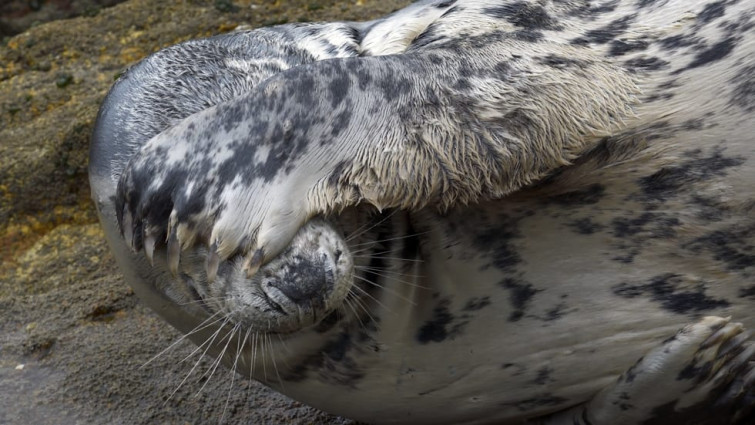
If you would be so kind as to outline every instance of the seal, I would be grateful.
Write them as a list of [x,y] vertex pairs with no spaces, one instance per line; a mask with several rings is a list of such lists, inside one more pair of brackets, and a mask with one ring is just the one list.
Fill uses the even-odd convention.
[[324,410],[370,423],[541,423],[546,424],[751,423],[755,393],[755,344],[746,328],[755,327],[755,167],[753,74],[755,6],[744,1],[579,1],[437,0],[420,2],[372,22],[283,25],[186,42],[153,54],[127,71],[113,86],[98,115],[90,156],[90,180],[104,231],[128,282],[148,305],[218,358],[287,395]]

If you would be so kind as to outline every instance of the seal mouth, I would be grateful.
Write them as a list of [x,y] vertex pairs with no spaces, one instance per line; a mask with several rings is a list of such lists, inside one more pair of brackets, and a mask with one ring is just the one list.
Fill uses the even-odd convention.
[[280,291],[273,287],[273,288],[268,287],[266,290],[264,286],[261,286],[262,290],[259,292],[264,299],[275,311],[284,316],[288,316],[289,312],[285,310],[281,304],[275,301],[275,298],[278,298],[284,295],[281,294],[277,296],[275,296],[269,293],[271,291],[276,291],[280,293]]

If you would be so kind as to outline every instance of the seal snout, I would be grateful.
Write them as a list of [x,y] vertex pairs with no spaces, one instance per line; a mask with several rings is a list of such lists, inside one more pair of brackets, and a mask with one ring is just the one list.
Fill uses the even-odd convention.
[[284,273],[265,277],[261,283],[262,289],[269,294],[269,288],[275,288],[291,302],[300,307],[318,307],[323,306],[326,298],[332,290],[334,283],[334,275],[326,254],[318,259],[299,257],[288,266]]
[[332,225],[321,219],[313,219],[302,227],[286,250],[261,268],[257,274],[249,279],[239,261],[221,264],[216,282],[206,285],[217,310],[225,311],[234,322],[242,323],[255,330],[269,332],[293,332],[315,324],[341,305],[352,287],[353,260],[342,236]]

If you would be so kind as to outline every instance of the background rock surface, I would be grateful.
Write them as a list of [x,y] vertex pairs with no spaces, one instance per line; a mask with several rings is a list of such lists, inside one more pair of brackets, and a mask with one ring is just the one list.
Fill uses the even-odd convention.
[[192,354],[195,346],[184,341],[170,351],[146,363],[181,336],[144,307],[125,284],[107,248],[91,202],[86,173],[89,138],[99,105],[116,76],[128,65],[161,48],[183,41],[230,31],[243,24],[252,27],[299,21],[371,19],[406,5],[406,0],[265,1],[227,0],[150,1],[41,0],[4,2],[0,12],[0,234],[0,424],[252,424],[338,424],[350,421],[331,416],[280,395],[255,382],[239,379],[221,366],[209,377],[212,361]]

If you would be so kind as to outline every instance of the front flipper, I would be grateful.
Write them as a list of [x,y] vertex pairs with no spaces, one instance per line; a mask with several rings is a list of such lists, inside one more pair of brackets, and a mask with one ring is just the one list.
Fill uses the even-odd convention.
[[539,422],[544,425],[575,424],[583,425],[688,424],[721,424],[750,423],[755,395],[755,344],[740,323],[730,323],[728,319],[717,317],[706,317],[699,322],[684,328],[643,357],[622,375],[615,384],[596,395],[590,402]]
[[[380,208],[418,209],[430,205],[441,209],[504,196],[570,162],[602,138],[623,129],[631,116],[637,88],[631,75],[593,55],[589,48],[547,43],[528,44],[526,49],[507,36],[493,33],[484,39],[456,40],[445,45],[401,55],[327,60],[291,69],[267,80],[251,93],[196,114],[148,142],[133,159],[120,181],[116,207],[123,231],[134,247],[167,237],[172,268],[177,267],[178,253],[198,241],[212,248],[207,270],[211,278],[218,262],[237,252],[246,255],[249,273],[279,253],[308,218],[365,202]],[[571,59],[565,66],[551,66],[555,54]]]

